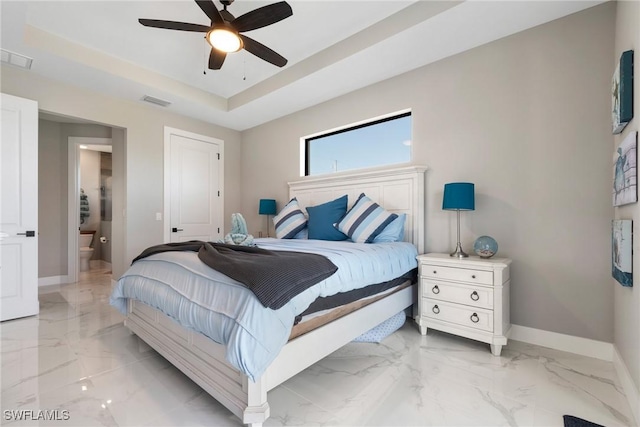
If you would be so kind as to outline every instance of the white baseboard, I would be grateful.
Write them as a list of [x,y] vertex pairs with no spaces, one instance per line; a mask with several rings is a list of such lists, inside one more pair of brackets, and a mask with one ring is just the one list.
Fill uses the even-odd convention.
[[613,364],[624,391],[632,411],[632,413],[635,419],[636,425],[640,425],[640,393],[630,374],[628,369],[615,344],[613,347]]
[[531,328],[518,325],[512,325],[511,330],[510,339],[538,345],[572,353],[595,358],[607,361],[613,361],[613,344],[605,342],[553,332]]
[[38,286],[40,287],[47,286],[64,284],[69,283],[69,276],[65,275],[63,276],[54,276],[44,277],[38,278]]

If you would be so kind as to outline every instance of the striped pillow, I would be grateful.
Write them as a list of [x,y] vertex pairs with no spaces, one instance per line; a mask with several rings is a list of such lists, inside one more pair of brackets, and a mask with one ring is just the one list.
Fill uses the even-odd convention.
[[287,204],[273,219],[276,232],[276,237],[282,239],[291,239],[307,226],[307,219],[303,212],[300,208],[297,200],[294,196]]
[[397,215],[389,212],[385,210],[362,193],[354,205],[339,222],[335,225],[338,230],[349,236],[352,241],[359,243],[371,243],[378,234],[382,232],[387,225],[397,218]]

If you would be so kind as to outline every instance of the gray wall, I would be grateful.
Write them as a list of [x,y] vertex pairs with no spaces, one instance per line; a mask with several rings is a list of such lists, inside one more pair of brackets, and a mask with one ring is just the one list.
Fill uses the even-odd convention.
[[500,246],[499,255],[513,258],[511,316],[514,324],[609,342],[613,342],[613,292],[610,273],[611,174],[610,81],[613,70],[611,56],[614,46],[615,3],[608,3],[480,47],[243,132],[242,210],[253,233],[264,228],[264,219],[256,215],[259,198],[275,197],[281,207],[287,200],[287,181],[299,179],[300,137],[406,108],[413,111],[413,162],[427,165],[427,251],[442,252],[453,250],[455,237],[455,214],[441,210],[443,184],[454,181],[470,181],[476,184],[476,210],[462,215],[462,245],[469,250],[477,236],[487,234],[496,238]]
[[[636,392],[640,389],[640,292],[638,279],[632,288],[624,288],[613,279],[614,296],[615,345],[626,365],[635,384]],[[611,59],[613,66],[618,62],[622,52],[630,49],[634,49],[634,101],[635,117],[626,127],[621,134],[615,136],[614,143],[611,153],[613,153],[618,144],[631,132],[640,130],[640,65],[640,2],[634,1],[620,1],[617,8],[616,25],[615,54]],[[636,231],[640,222],[640,206],[637,203],[616,208],[615,217],[622,219],[631,219],[635,221],[634,227]],[[638,234],[636,233],[632,247],[634,252],[633,269],[636,279],[640,271],[639,242]],[[640,423],[640,400],[634,409]]]
[[44,120],[39,120],[38,163],[38,234],[38,277],[44,277],[63,276],[67,275],[67,203],[67,160],[61,136],[61,124]]
[[[126,195],[123,201],[114,201],[113,239],[121,238],[122,244],[114,245],[112,253],[112,263],[114,278],[119,277],[125,270],[131,260],[145,248],[163,241],[164,221],[155,221],[155,212],[163,212],[163,178],[163,161],[164,125],[225,140],[225,229],[230,229],[230,214],[240,210],[240,133],[236,131],[176,114],[161,108],[122,100],[44,78],[30,71],[26,71],[3,65],[0,90],[5,93],[38,101],[40,111],[88,120],[124,130],[117,138],[124,143],[121,153],[116,147],[116,137],[112,137],[114,144],[114,157],[124,159],[124,171],[114,171],[114,176],[121,172],[124,180],[113,185],[119,185]],[[61,192],[62,203],[66,203],[66,183]],[[66,154],[60,161],[66,171]],[[123,223],[119,225],[117,212],[121,212]],[[66,245],[56,250],[66,250]],[[47,271],[46,276],[56,274]],[[47,206],[41,203],[42,210]],[[40,271],[38,276],[45,277]]]

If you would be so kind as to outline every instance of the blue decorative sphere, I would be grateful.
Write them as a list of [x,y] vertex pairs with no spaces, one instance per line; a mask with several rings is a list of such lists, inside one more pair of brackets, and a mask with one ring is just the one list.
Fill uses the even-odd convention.
[[482,258],[489,258],[496,254],[498,250],[498,245],[495,239],[489,236],[480,236],[475,240],[473,248],[475,253]]

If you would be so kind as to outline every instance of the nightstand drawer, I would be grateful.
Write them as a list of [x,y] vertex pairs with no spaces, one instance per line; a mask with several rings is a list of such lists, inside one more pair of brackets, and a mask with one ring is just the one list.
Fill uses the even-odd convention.
[[442,280],[461,281],[469,283],[476,283],[489,285],[493,285],[493,272],[489,271],[463,268],[446,267],[435,265],[423,265],[421,271],[421,276],[429,279]]
[[440,301],[436,301],[424,298],[424,302],[425,310],[422,314],[429,318],[448,322],[459,325],[477,329],[489,332],[493,332],[493,312],[488,310],[458,305]]
[[488,309],[493,309],[493,288],[489,287],[477,286],[425,280],[423,288],[423,297],[460,304]]

